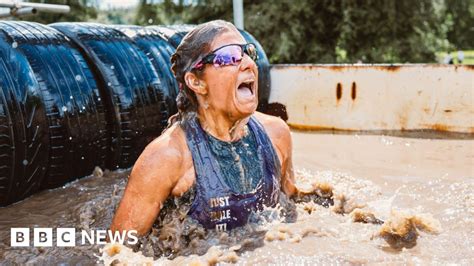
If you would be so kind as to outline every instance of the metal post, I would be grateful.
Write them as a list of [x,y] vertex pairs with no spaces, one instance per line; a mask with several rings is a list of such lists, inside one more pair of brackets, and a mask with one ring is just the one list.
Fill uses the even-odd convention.
[[233,0],[233,7],[234,25],[239,29],[244,30],[244,21],[243,4],[243,0]]
[[22,2],[15,0],[0,0],[0,6],[1,8],[5,7],[10,9],[10,12],[0,12],[0,17],[16,16],[20,16],[32,14],[36,14],[37,12],[64,13],[70,13],[70,7],[66,5],[47,4],[39,3]]

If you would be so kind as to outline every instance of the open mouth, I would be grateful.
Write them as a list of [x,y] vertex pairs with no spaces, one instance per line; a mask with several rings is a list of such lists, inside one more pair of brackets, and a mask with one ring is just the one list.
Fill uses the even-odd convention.
[[251,98],[253,97],[255,93],[255,89],[254,85],[255,85],[253,80],[249,81],[245,81],[240,84],[237,89],[238,96],[245,99],[247,98]]

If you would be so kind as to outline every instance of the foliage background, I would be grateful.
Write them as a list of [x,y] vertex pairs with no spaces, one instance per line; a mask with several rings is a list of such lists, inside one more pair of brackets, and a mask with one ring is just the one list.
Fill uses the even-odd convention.
[[[244,16],[245,29],[256,37],[265,49],[271,63],[426,63],[435,62],[448,52],[459,50],[474,50],[474,0],[274,0],[244,0]],[[140,25],[161,24],[196,24],[215,19],[233,20],[232,0],[140,0],[137,8],[127,8],[102,10],[98,8],[98,0],[45,0],[33,2],[61,3],[70,5],[73,11],[69,14],[41,14],[23,19],[47,23],[62,21],[94,21],[113,24],[136,24]]]

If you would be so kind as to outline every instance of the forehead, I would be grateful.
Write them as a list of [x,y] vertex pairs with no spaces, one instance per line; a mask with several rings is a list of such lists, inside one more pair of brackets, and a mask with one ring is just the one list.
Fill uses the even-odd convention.
[[210,50],[212,51],[222,46],[230,44],[245,44],[246,42],[245,40],[239,32],[234,30],[228,30],[219,35],[212,41]]

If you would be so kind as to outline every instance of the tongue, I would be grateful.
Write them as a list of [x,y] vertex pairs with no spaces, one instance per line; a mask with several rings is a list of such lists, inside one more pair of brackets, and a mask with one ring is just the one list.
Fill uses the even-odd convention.
[[249,87],[244,86],[240,86],[238,89],[238,96],[242,98],[251,98],[253,96],[251,91]]

